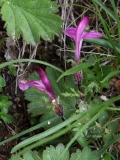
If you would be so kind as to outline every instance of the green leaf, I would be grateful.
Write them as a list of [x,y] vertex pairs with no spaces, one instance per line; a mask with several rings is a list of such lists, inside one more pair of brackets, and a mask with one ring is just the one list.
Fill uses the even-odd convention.
[[103,140],[105,143],[106,144],[110,142],[113,138],[113,135],[111,134],[104,134],[103,136]]
[[35,88],[32,87],[28,88],[25,92],[25,99],[32,102],[34,101],[38,101],[40,98],[41,93],[44,93],[42,92],[41,92]]
[[57,81],[58,81],[63,77],[67,75],[70,75],[75,73],[79,71],[87,68],[91,66],[91,64],[87,62],[85,62],[83,63],[78,65],[66,71],[61,75],[60,76]]
[[56,13],[58,8],[57,4],[55,2],[48,0],[16,0],[6,0],[2,6],[1,12],[2,14],[2,19],[6,22],[5,25],[7,27],[7,31],[10,36],[14,38],[19,38],[21,33],[28,44],[29,43],[30,43],[34,45],[38,43],[41,36],[44,40],[49,40],[50,42],[53,38],[54,34],[58,35],[61,33],[61,29],[60,27],[62,23],[61,19],[57,15],[53,14]]
[[98,119],[98,121],[102,126],[107,123],[110,118],[108,114],[105,112],[103,112]]
[[109,147],[113,145],[117,140],[118,142],[119,137],[120,139],[120,134],[118,134],[114,136],[112,140],[107,143],[100,151],[99,149],[99,154],[104,154]]
[[45,94],[47,93],[41,92],[35,88],[32,87],[28,89],[25,91],[25,99],[31,102],[28,104],[28,112],[32,114],[32,116],[35,116],[43,114],[49,111],[51,110],[47,107],[51,105],[44,100],[47,99],[49,103],[49,99],[47,95]]
[[13,75],[16,76],[17,74],[16,67],[15,67],[11,65],[9,65],[8,68],[8,70],[9,68],[8,73]]
[[94,159],[95,160],[99,160],[99,157],[97,152],[93,151],[93,152],[87,147],[85,147],[82,152],[80,159],[81,160],[93,160]]
[[111,160],[111,157],[109,153],[106,153],[101,160]]
[[0,96],[0,109],[4,111],[5,111],[6,114],[6,108],[7,108],[12,104],[11,101],[9,101],[7,96],[1,95]]
[[8,112],[8,108],[12,103],[13,102],[9,101],[7,96],[1,95],[0,96],[0,117],[4,122],[9,123],[13,122],[13,120],[12,116],[11,116],[7,114]]
[[113,71],[106,76],[101,82],[101,83],[105,83],[104,82],[109,80],[111,78],[115,76],[120,73],[120,70],[117,70]]
[[2,0],[0,0],[0,5],[1,7],[4,3],[4,1]]
[[43,160],[38,156],[38,153],[34,151],[29,151],[27,152],[23,155],[23,159],[24,158],[23,160]]
[[116,17],[115,17],[113,12],[100,0],[99,1],[97,0],[91,0],[94,2],[98,4],[99,6],[100,4],[100,6],[112,19],[116,21]]
[[81,152],[82,151],[78,150],[76,152],[71,155],[70,160],[80,160],[81,156]]
[[111,72],[111,68],[112,68],[110,65],[106,65],[101,67],[103,74],[104,75],[109,75],[107,74]]
[[118,126],[119,120],[117,119],[118,120],[114,120],[109,123],[107,127],[108,127],[109,131],[113,133],[117,132],[118,128]]
[[4,122],[8,123],[12,123],[13,121],[13,117],[11,115],[5,114],[2,116],[0,117],[2,118]]
[[[65,148],[63,144],[58,144],[56,147],[56,148],[53,146],[47,147],[43,154],[43,160],[56,160],[61,154],[64,150]],[[59,160],[69,160],[69,153],[67,150],[61,157]]]
[[4,78],[1,76],[0,77],[0,92],[1,92],[3,87],[6,85],[5,82]]
[[[98,38],[100,39],[95,38],[97,39],[84,39],[84,41],[95,44],[97,44],[97,45],[109,48],[114,49],[112,45],[108,39]],[[116,43],[114,43],[114,45],[117,51],[120,53],[120,45]]]
[[48,66],[57,70],[62,73],[63,71],[57,67],[56,67],[53,65],[52,65],[49,63],[43,61],[32,59],[19,59],[15,60],[12,60],[8,62],[3,62],[5,63],[0,64],[0,68],[3,68],[7,66],[11,65],[15,63],[26,62],[36,63],[41,64],[47,66]]
[[[46,130],[52,127],[57,125],[62,122],[62,119],[60,117],[56,116],[54,112],[53,111],[49,111],[49,112],[41,116],[40,121],[41,123],[47,121],[47,122],[44,126],[43,128]],[[56,117],[55,121],[51,121],[52,118],[55,118]]]

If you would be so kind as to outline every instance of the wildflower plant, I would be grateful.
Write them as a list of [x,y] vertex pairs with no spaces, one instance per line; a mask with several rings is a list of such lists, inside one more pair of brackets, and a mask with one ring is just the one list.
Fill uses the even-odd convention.
[[89,23],[89,19],[88,17],[84,17],[79,23],[77,27],[75,28],[71,27],[64,31],[63,32],[68,36],[74,39],[75,43],[75,61],[76,65],[80,62],[80,58],[81,52],[82,44],[85,38],[86,39],[91,39],[98,38],[102,37],[102,34],[98,32],[94,31],[93,30],[89,32],[90,31],[85,31],[86,28]]
[[[110,65],[100,66],[99,64],[102,60],[109,59],[109,57],[100,58],[91,54],[81,63],[81,50],[83,41],[92,41],[96,44],[104,44],[103,46],[111,48],[120,51],[120,46],[113,43],[112,46],[110,39],[104,39],[102,34],[93,30],[88,32],[86,28],[89,22],[89,17],[84,17],[79,23],[76,28],[71,27],[64,31],[63,32],[75,41],[75,60],[72,68],[65,71],[65,72],[49,63],[38,60],[20,59],[0,64],[0,68],[16,63],[25,62],[32,62],[49,66],[44,70],[40,67],[33,69],[33,72],[28,79],[24,79],[19,82],[19,88],[25,92],[25,98],[28,102],[27,110],[30,116],[30,122],[35,121],[35,123],[31,123],[33,127],[2,142],[0,142],[1,145],[20,136],[35,130],[40,129],[40,133],[26,139],[15,146],[11,152],[13,153],[19,150],[18,154],[14,155],[11,160],[22,159],[18,156],[24,155],[21,157],[25,160],[28,156],[35,160],[40,159],[46,160],[49,156],[52,159],[59,160],[64,158],[65,160],[88,159],[92,160],[93,159],[100,160],[102,155],[104,160],[110,159],[110,154],[106,152],[109,147],[120,138],[119,129],[119,115],[117,112],[118,108],[114,107],[114,102],[120,100],[120,95],[117,96],[106,101],[101,101],[98,95],[103,95],[102,89],[109,87],[109,79],[120,72],[119,70],[112,72],[112,68]],[[39,39],[42,38],[45,40],[52,41],[54,34],[59,35],[61,32],[61,27],[62,22],[60,17],[55,14],[58,8],[57,4],[53,1],[47,0],[29,0],[24,1],[18,0],[19,1],[11,0],[7,1],[0,0],[2,18],[5,22],[5,24],[8,34],[14,38],[19,38],[21,34],[26,42],[34,45],[39,43]],[[70,156],[68,149],[70,148],[75,151]],[[92,0],[99,4],[104,8],[101,1]],[[94,146],[93,152],[90,148],[92,144],[98,144]],[[116,111],[116,115],[111,114],[110,110]],[[78,146],[84,150],[77,150]],[[34,149],[38,150],[35,152],[30,150]],[[103,141],[100,146],[99,141]],[[53,146],[48,147],[49,143]],[[10,14],[6,14],[8,10]],[[42,154],[40,150],[44,150]],[[108,9],[107,12],[111,15]],[[84,74],[84,79],[82,82],[83,76]],[[64,144],[57,144],[62,142]]]
[[24,91],[25,90],[29,88],[29,87],[33,87],[38,89],[41,92],[45,92],[48,96],[49,97],[51,102],[53,106],[53,110],[54,110],[56,114],[62,118],[63,118],[63,108],[62,106],[56,98],[53,90],[49,80],[47,77],[46,73],[44,72],[42,68],[35,68],[34,70],[38,72],[40,77],[41,77],[41,80],[36,80],[28,81],[24,80],[20,81],[19,86],[20,89]]
[[[84,39],[91,39],[98,38],[102,37],[102,34],[98,32],[94,31],[85,31],[85,29],[87,26],[89,22],[89,18],[88,17],[84,17],[79,23],[77,27],[75,28],[71,27],[64,31],[63,32],[68,36],[74,39],[75,43],[75,63],[77,66],[80,62],[81,51],[82,45]],[[83,76],[82,71],[80,71],[74,74],[75,81],[78,83],[81,83],[82,79]]]

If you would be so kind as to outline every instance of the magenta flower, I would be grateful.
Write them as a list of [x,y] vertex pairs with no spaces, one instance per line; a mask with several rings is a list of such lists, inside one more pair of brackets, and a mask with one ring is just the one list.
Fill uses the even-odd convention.
[[43,70],[42,68],[36,68],[33,70],[37,71],[41,79],[42,80],[33,80],[29,81],[25,80],[21,80],[19,83],[19,88],[24,91],[25,90],[29,88],[29,87],[33,87],[38,89],[38,90],[42,92],[42,91],[46,93],[49,97],[53,105],[53,110],[58,116],[63,118],[63,108],[62,106],[56,98],[51,85],[49,79],[48,79],[46,74]]
[[55,96],[51,85],[49,79],[48,79],[46,74],[43,70],[42,68],[36,68],[33,70],[37,71],[41,78],[41,80],[34,80],[28,81],[24,80],[20,81],[19,86],[19,87],[21,90],[25,90],[29,88],[29,87],[33,87],[38,89],[38,90],[46,92],[46,93],[52,101],[53,100],[55,99]]
[[102,34],[98,32],[91,30],[93,31],[87,32],[86,33],[85,29],[89,22],[89,18],[88,17],[84,17],[80,22],[76,28],[71,27],[66,30],[63,31],[66,35],[74,39],[76,48],[75,51],[75,63],[78,64],[80,59],[80,53],[82,45],[83,40],[85,39],[98,38],[102,37]]

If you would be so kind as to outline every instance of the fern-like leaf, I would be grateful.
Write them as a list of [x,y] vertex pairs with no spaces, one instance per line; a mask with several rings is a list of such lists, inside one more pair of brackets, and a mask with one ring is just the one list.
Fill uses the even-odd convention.
[[2,8],[1,7],[2,18],[6,23],[5,22],[5,26],[7,29],[7,34],[14,38],[19,38],[21,33],[26,42],[29,43],[30,43],[34,45],[38,43],[39,43],[40,36],[42,39],[50,41],[53,39],[55,33],[57,35],[61,33],[61,27],[60,27],[62,22],[59,16],[58,16],[53,13],[56,13],[58,8],[57,4],[55,2],[48,0],[16,0],[6,0],[3,4],[3,2],[4,1],[0,0],[0,4]]

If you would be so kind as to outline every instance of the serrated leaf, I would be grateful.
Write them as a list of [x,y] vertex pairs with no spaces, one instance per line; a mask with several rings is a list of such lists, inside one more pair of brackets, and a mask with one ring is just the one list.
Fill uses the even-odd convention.
[[32,102],[28,104],[28,112],[32,114],[32,116],[35,116],[47,113],[49,110],[46,106],[43,106],[44,103],[41,101],[35,101],[37,102]]
[[62,23],[61,18],[54,14],[55,12],[56,14],[58,7],[56,3],[49,0],[16,0],[6,0],[2,6],[1,12],[2,14],[2,19],[6,21],[5,26],[7,27],[7,31],[10,36],[14,38],[19,38],[21,33],[28,44],[29,43],[30,43],[34,45],[38,43],[39,43],[40,36],[42,39],[47,40],[51,41],[55,33],[57,35],[61,33],[61,29],[60,27]]
[[[28,88],[25,92],[25,99],[29,101],[38,101],[40,98],[41,94],[45,94],[43,93],[42,93],[38,90],[35,88],[32,87]],[[46,95],[47,94],[43,95],[46,96]]]
[[[47,95],[45,94],[47,93],[41,92],[35,88],[31,87],[29,88],[25,91],[25,99],[31,102],[28,104],[28,112],[32,114],[32,116],[35,116],[44,114],[50,111],[50,109],[48,108],[52,108],[47,106],[50,106],[49,102],[48,104],[49,100],[49,99]],[[45,100],[46,98],[48,101],[47,103]]]
[[24,158],[23,160],[40,160],[42,159],[38,156],[38,153],[34,151],[35,152],[29,151],[27,152],[23,155],[23,159]]
[[70,160],[80,160],[81,155],[81,151],[79,150],[76,151],[76,152],[71,155]]
[[[47,147],[45,151],[43,153],[43,160],[55,160],[61,155],[65,148],[63,144],[58,144],[56,147],[56,148],[53,146]],[[69,154],[67,150],[63,156],[62,154],[62,157],[58,160],[69,160]]]
[[91,150],[87,147],[85,147],[82,152],[81,156],[81,160],[90,160],[91,154]]
[[89,160],[99,160],[99,156],[97,151],[93,151]]
[[2,116],[1,115],[2,120],[6,123],[12,123],[13,121],[13,117],[11,115],[5,114]]
[[0,109],[3,110],[6,108],[8,108],[12,103],[13,102],[9,101],[7,96],[1,95],[0,96]]
[[87,147],[85,148],[84,148],[81,155],[81,159],[79,160],[94,160],[92,159],[96,160],[99,160],[98,153],[97,152],[93,152]]

